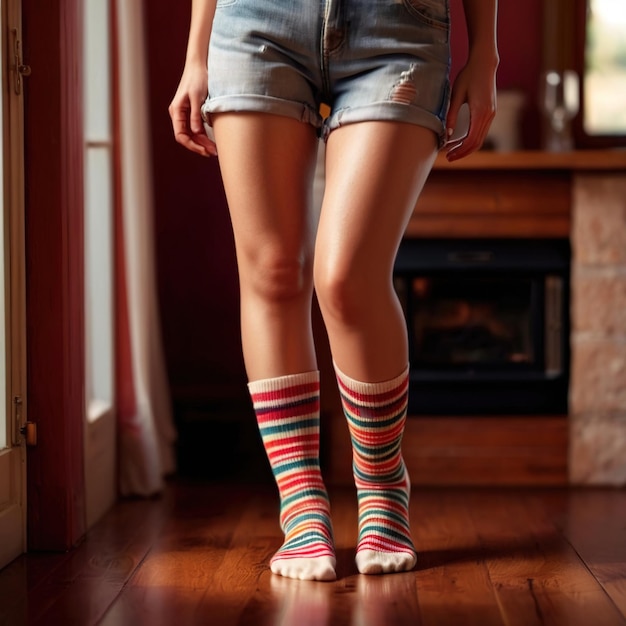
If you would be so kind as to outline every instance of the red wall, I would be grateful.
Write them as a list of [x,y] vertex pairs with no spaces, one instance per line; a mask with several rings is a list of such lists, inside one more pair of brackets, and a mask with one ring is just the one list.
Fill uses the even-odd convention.
[[[540,148],[540,121],[536,103],[537,99],[537,90],[542,63],[542,28],[543,0],[526,0],[522,2],[512,2],[500,0],[498,22],[498,42],[500,57],[500,66],[498,71],[497,84],[499,89],[514,89],[523,91],[526,95],[527,104],[523,120],[523,139],[525,148]],[[466,59],[467,41],[463,18],[463,0],[450,0],[452,23],[452,76],[454,77]]]
[[190,2],[177,3],[174,11],[171,3],[149,2],[145,3],[150,65],[150,102],[144,105],[151,118],[153,151],[158,283],[167,363],[174,397],[211,393],[214,388],[221,390],[232,384],[245,386],[245,376],[240,351],[238,309],[238,286],[231,229],[217,161],[192,154],[174,142],[167,109],[176,89],[183,66],[189,17]]
[[[188,153],[173,141],[167,110],[183,68],[190,2],[178,3],[175,10],[167,3],[146,1],[145,8],[147,21],[150,65],[150,102],[145,104],[152,125],[159,291],[167,361],[175,401],[182,396],[196,397],[244,392],[245,376],[240,352],[237,278],[231,231],[217,162]],[[541,0],[526,0],[522,3],[500,1],[499,41],[501,59],[498,80],[499,88],[520,88],[528,94],[529,110],[525,120],[526,147],[537,147],[539,134],[534,104],[541,61]],[[453,29],[453,74],[462,62],[466,43],[464,29],[456,25]],[[451,0],[454,24],[461,23],[462,0]]]

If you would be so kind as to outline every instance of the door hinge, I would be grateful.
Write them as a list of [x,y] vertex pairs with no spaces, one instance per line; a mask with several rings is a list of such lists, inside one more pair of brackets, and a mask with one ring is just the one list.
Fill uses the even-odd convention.
[[32,447],[37,445],[37,425],[33,422],[27,421],[20,429],[20,433],[25,440],[27,446],[31,446]]
[[25,441],[27,446],[37,446],[37,426],[35,422],[27,421],[22,425],[22,413],[23,401],[21,396],[14,396],[15,418],[15,422],[17,426],[17,431]]
[[11,69],[13,72],[13,84],[15,95],[21,95],[22,91],[22,77],[26,77],[31,75],[31,67],[23,62],[21,54],[21,42],[19,38],[18,28],[12,28],[11,31],[14,39],[13,46],[13,62]]

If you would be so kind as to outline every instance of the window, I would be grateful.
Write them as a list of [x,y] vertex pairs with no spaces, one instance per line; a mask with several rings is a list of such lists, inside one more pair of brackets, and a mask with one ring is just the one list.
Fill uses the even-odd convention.
[[599,148],[626,147],[626,110],[622,104],[626,99],[626,2],[622,0],[552,0],[544,3],[543,70],[562,72],[573,69],[579,77],[580,110],[572,122],[576,148]]
[[85,0],[84,59],[84,82],[85,190],[85,271],[86,395],[88,420],[93,421],[112,408],[113,398],[113,232],[112,156],[110,29],[110,4],[101,0]]
[[626,136],[626,58],[626,2],[622,0],[589,0],[587,11],[584,69],[584,107],[583,128],[586,135]]

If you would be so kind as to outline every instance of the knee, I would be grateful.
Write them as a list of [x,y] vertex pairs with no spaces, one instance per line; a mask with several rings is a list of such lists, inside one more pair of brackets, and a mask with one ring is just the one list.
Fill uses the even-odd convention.
[[308,266],[304,259],[297,256],[286,253],[271,251],[273,252],[258,252],[245,265],[245,271],[240,267],[242,286],[250,290],[256,296],[267,302],[274,302],[278,303],[296,299],[310,293],[311,289],[311,281],[308,275]]
[[359,280],[349,272],[341,272],[328,268],[324,269],[316,266],[315,275],[315,289],[321,312],[326,320],[348,326],[357,325],[363,314],[363,302],[364,294]]

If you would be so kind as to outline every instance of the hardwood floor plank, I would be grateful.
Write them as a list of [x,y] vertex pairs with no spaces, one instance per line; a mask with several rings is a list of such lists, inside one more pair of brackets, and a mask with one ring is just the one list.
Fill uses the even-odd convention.
[[480,543],[473,529],[462,491],[414,492],[411,509],[413,535],[418,553],[418,561],[416,575],[417,591],[422,622],[426,626],[457,624],[487,626],[504,624],[482,555]]
[[624,626],[624,592],[626,492],[609,491],[447,489],[414,491],[411,504],[411,524],[420,559],[414,572],[383,576],[359,576],[353,560],[358,523],[354,488],[336,488],[330,492],[338,560],[338,581],[329,584],[273,577],[268,568],[269,559],[283,541],[278,522],[278,498],[274,486],[185,484],[173,483],[161,500],[121,502],[89,535],[80,547],[66,555],[26,555],[0,572],[0,626],[67,624],[79,626],[191,626],[209,624],[224,626],[393,626],[397,625],[486,626]]
[[468,495],[468,505],[472,511],[472,522],[480,541],[489,573],[506,626],[532,626],[552,622],[545,620],[538,595],[536,579],[539,574],[543,556],[537,549],[535,540],[525,522],[520,522],[519,501],[510,495],[499,492],[487,492],[472,496]]
[[[383,624],[413,625],[435,623],[422,616],[420,604],[418,597],[418,585],[414,572],[410,572],[383,576],[358,576],[357,581],[356,596],[352,615],[353,623],[363,626],[377,626]],[[432,615],[426,617],[432,618]]]
[[[250,487],[233,488],[196,485],[185,485],[172,511],[172,515],[144,561],[102,622],[102,626],[144,623],[152,623],[156,619],[161,623],[172,623],[184,615],[185,624],[205,623],[206,615],[212,615],[221,624],[231,624],[255,590],[257,576],[266,570],[266,562],[278,545],[274,534],[270,543],[258,535],[257,528],[262,521],[263,509]],[[153,606],[158,606],[158,617],[153,614]]]
[[[265,573],[260,580],[260,590],[245,608],[240,617],[239,626],[248,625],[252,626],[265,625],[287,626],[293,624],[312,624],[326,625],[331,623],[332,611],[331,607],[333,592],[333,585],[310,581],[293,580],[275,576],[270,573]],[[338,623],[346,623],[342,619]]]
[[211,586],[215,572],[228,552],[239,513],[240,505],[234,502],[234,498],[205,489],[186,488],[185,496],[172,513],[172,517],[142,564],[102,622],[104,626],[109,624],[119,626],[142,623],[157,624],[194,624],[207,623],[208,613],[202,612],[202,602]]
[[[560,533],[558,548],[563,553],[565,562],[572,565],[560,572],[556,578],[560,589],[571,589],[573,597],[563,602],[565,610],[569,616],[568,625],[588,624],[592,614],[594,626],[626,626],[626,621],[610,597],[590,572],[588,565],[581,559],[579,555]],[[538,534],[541,539],[539,546],[548,555],[546,543],[547,529],[558,527],[553,516],[542,518],[538,504],[543,508],[545,499],[540,496],[540,492],[530,494],[529,501],[536,506],[527,508],[527,522],[536,526]],[[565,492],[568,504],[570,502],[571,492]],[[570,518],[572,512],[569,506],[567,517]],[[586,614],[586,621],[582,616]]]
[[626,618],[626,491],[617,491],[613,489],[581,489],[572,491],[568,496],[566,513],[558,522],[564,535],[620,611]]
[[[36,554],[25,556],[8,568],[9,572],[23,569],[22,575],[26,583],[13,606],[6,623],[15,626],[20,624],[57,623],[58,616],[71,613],[73,621],[80,624],[91,624],[100,618],[114,600],[159,533],[166,510],[166,502],[154,500],[121,501],[108,515],[105,523],[98,524],[88,535],[80,546],[66,554]],[[80,592],[80,600],[74,602],[72,595]]]
[[48,605],[44,611],[37,611],[38,607],[29,605],[28,624],[34,626],[48,626],[52,624],[97,624],[119,594],[122,587],[122,583],[113,583],[99,579],[80,579],[75,581],[70,585],[47,585],[44,593],[55,600]]
[[601,587],[556,527],[554,519],[545,515],[540,496],[523,492],[510,492],[475,493],[469,496],[473,512],[472,519],[486,554],[487,567],[507,625],[551,624],[557,626],[587,626],[592,615],[594,625],[613,626],[624,624],[622,617]]
[[[281,545],[282,537],[278,523],[278,497],[265,490],[260,494],[248,500],[248,504],[236,528],[226,556],[215,571],[209,589],[203,599],[202,606],[206,614],[216,616],[217,622],[226,626],[234,626],[240,623],[241,615],[256,601],[266,605],[266,613],[271,614],[272,604],[268,584],[271,575],[268,570],[270,558]],[[265,585],[260,581],[266,579]]]
[[44,581],[68,558],[68,554],[36,553],[27,556],[23,555],[0,571],[0,626],[12,626],[26,623],[28,615],[28,600],[29,594],[37,590]]
[[139,626],[146,624],[153,626],[193,626],[197,624],[219,623],[210,621],[210,616],[201,614],[198,609],[205,590],[200,588],[158,586],[134,586],[126,587],[104,617],[98,624],[102,626]]

